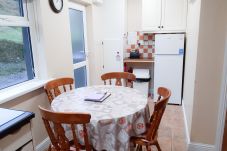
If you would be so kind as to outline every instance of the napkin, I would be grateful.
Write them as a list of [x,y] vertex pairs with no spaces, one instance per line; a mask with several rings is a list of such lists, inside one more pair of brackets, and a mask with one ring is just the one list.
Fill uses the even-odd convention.
[[86,101],[90,101],[101,102],[105,100],[105,99],[111,95],[109,92],[93,92],[91,93],[86,96],[85,96],[84,100]]

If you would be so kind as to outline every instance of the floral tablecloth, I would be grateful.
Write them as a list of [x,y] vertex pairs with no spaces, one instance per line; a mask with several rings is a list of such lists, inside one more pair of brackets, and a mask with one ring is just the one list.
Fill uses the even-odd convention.
[[[89,137],[91,143],[96,150],[119,151],[125,151],[129,150],[129,140],[130,136],[138,135],[145,131],[145,125],[148,121],[150,116],[147,101],[147,97],[139,92],[139,91],[132,88],[123,87],[119,86],[94,86],[90,87],[85,87],[73,90],[62,94],[55,98],[52,103],[51,106],[54,111],[65,112],[85,112],[91,114],[91,122],[87,125],[88,129]],[[109,92],[112,94],[107,99],[102,102],[96,102],[84,101],[84,98],[89,94],[95,92]],[[77,131],[77,135],[83,136],[82,129],[79,125]],[[83,139],[79,140],[83,142]]]

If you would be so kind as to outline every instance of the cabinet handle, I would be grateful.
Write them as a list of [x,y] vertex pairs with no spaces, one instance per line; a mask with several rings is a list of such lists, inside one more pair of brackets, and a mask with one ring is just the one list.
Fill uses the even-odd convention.
[[161,28],[161,26],[158,26],[158,28]]
[[161,26],[161,28],[164,28],[164,26]]

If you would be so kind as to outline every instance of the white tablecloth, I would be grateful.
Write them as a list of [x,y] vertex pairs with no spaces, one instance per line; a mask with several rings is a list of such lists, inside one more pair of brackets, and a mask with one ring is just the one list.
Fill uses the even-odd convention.
[[[65,112],[85,112],[91,114],[91,122],[87,125],[91,143],[96,150],[119,151],[127,151],[129,147],[129,140],[130,136],[141,134],[145,131],[145,124],[149,119],[149,110],[147,102],[147,97],[139,92],[139,91],[131,88],[116,86],[110,86],[99,86],[85,87],[73,90],[62,94],[55,98],[52,103],[51,106],[54,111]],[[102,102],[96,102],[84,101],[84,98],[89,94],[95,92],[110,92],[112,95]],[[79,126],[77,129],[78,130],[77,135],[83,136],[81,131],[82,127]]]

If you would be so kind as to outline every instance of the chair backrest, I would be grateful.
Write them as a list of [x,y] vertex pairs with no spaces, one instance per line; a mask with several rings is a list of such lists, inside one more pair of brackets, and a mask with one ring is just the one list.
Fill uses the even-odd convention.
[[131,86],[129,87],[133,87],[133,81],[137,80],[136,79],[136,76],[134,74],[127,72],[111,72],[109,73],[103,74],[101,77],[101,78],[104,82],[105,86],[107,84],[106,81],[106,80],[110,80],[109,81],[110,86],[112,83],[112,79],[113,79],[117,80],[115,81],[115,85],[120,86],[124,85],[122,83],[122,79],[124,82],[126,87]]
[[153,113],[151,117],[150,123],[146,137],[147,140],[151,140],[155,138],[157,136],[157,132],[162,118],[164,112],[169,99],[171,95],[171,91],[168,89],[163,87],[159,87],[158,90],[158,92],[159,96],[157,101],[154,107],[154,109]]
[[[82,147],[82,146],[79,142],[77,137],[76,132],[75,124],[82,124],[83,128],[82,135],[84,137],[85,147],[86,151],[91,151],[91,147],[88,140],[88,136],[86,126],[86,124],[90,122],[91,115],[90,114],[82,113],[69,113],[53,112],[43,108],[39,106],[40,111],[44,124],[53,146],[56,151],[69,151],[70,149],[70,143],[68,139],[65,135],[65,131],[62,125],[63,124],[67,124],[70,126],[73,138],[73,142],[74,146],[76,149],[76,151],[79,151]],[[51,129],[51,122],[53,126],[52,127]]]
[[67,91],[67,87],[65,86],[68,86],[70,90],[72,90],[72,86],[74,82],[75,81],[71,78],[61,78],[57,79],[47,82],[44,87],[46,93],[48,97],[49,102],[51,103],[55,97],[61,94],[62,93],[61,91],[67,92],[65,91]]

